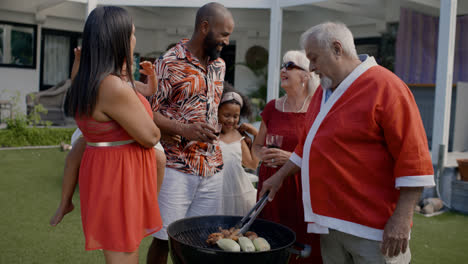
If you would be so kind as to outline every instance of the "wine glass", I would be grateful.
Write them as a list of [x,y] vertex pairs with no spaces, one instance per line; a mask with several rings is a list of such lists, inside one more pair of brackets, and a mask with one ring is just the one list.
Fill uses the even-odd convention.
[[218,142],[220,134],[222,130],[222,124],[218,123],[214,125],[213,124],[214,131],[215,129],[214,134],[217,138],[215,139],[213,145],[212,143],[208,143],[206,155],[208,156],[212,156],[214,154],[216,145]]
[[222,124],[218,123],[215,125],[214,126],[215,131],[214,133],[218,138],[222,130]]
[[282,135],[271,134],[267,134],[266,139],[266,144],[268,148],[281,148],[283,137]]

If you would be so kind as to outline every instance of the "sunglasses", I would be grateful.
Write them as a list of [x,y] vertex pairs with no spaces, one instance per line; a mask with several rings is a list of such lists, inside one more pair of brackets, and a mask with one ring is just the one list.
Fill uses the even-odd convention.
[[307,71],[301,67],[296,65],[294,62],[290,61],[289,62],[283,63],[281,65],[281,69],[285,68],[285,69],[289,71],[294,69],[298,69],[300,70]]

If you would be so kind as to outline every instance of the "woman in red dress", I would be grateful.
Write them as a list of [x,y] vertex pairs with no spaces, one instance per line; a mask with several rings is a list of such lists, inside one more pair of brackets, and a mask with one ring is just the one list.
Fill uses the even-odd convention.
[[74,117],[85,138],[87,145],[81,162],[79,180],[82,223],[86,241],[85,250],[102,249],[107,263],[138,263],[138,249],[141,239],[159,230],[162,224],[157,201],[157,183],[155,153],[152,147],[159,141],[160,131],[153,121],[151,108],[145,98],[135,90],[132,77],[130,68],[132,64],[133,52],[136,42],[132,20],[128,13],[123,8],[108,6],[95,8],[86,20],[83,37],[80,66],[69,92],[69,113]]
[[[262,120],[259,132],[254,142],[254,152],[262,161],[259,173],[258,191],[262,189],[263,182],[276,172],[290,157],[298,142],[298,134],[306,123],[305,119],[310,100],[320,82],[318,76],[308,71],[309,61],[302,51],[289,51],[284,55],[281,70],[281,86],[287,94],[277,100],[270,101],[265,107],[261,114]],[[262,210],[260,217],[288,226],[296,233],[296,241],[313,246],[310,258],[298,259],[291,257],[289,263],[322,263],[320,251],[319,236],[315,234],[307,233],[307,224],[304,220],[304,213],[302,199],[301,176],[299,172],[284,181],[282,187],[276,194],[275,199]]]

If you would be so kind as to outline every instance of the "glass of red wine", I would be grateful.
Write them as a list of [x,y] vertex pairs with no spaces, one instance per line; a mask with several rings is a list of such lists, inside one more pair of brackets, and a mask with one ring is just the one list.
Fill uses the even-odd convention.
[[219,124],[214,125],[215,132],[214,133],[218,138],[222,130],[222,124],[218,123]]
[[268,148],[281,148],[283,137],[284,136],[272,134],[267,134],[266,139],[266,144]]
[[213,144],[211,143],[207,143],[207,150],[205,154],[205,155],[210,156],[212,156],[213,155],[215,151],[216,145],[218,142],[220,134],[222,130],[222,124],[218,123],[214,125],[213,126],[214,130],[214,134],[217,138],[215,139]]

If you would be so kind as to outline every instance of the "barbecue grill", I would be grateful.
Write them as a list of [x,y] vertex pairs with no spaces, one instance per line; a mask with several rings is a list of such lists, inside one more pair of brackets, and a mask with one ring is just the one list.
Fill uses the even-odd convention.
[[[255,232],[261,237],[265,238],[271,244],[271,250],[262,252],[230,252],[224,251],[216,245],[210,245],[205,242],[209,234],[219,231],[218,227],[228,229],[234,226],[243,217],[235,216],[204,216],[181,219],[169,225],[168,230],[170,252],[173,262],[177,264],[195,264],[199,263],[208,264],[217,264],[221,263],[230,264],[245,264],[249,263],[262,264],[287,263],[292,252],[302,257],[308,257],[310,254],[310,246],[295,243],[296,237],[295,233],[287,227],[277,223],[261,219],[256,219],[253,223],[249,230]],[[302,250],[298,250],[292,247],[294,246],[302,248]]]

